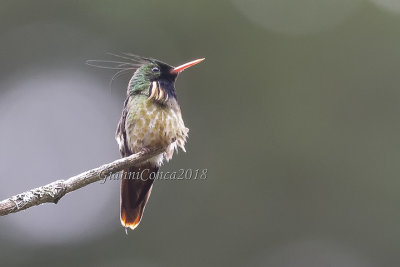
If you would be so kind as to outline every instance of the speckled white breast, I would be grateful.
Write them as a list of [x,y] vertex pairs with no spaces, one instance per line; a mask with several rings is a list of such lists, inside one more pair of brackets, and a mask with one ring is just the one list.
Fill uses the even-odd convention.
[[132,103],[134,107],[129,109],[127,116],[126,123],[127,144],[132,152],[136,153],[145,148],[151,148],[161,146],[168,146],[166,152],[153,158],[148,161],[152,162],[159,167],[164,159],[168,160],[172,158],[174,151],[178,146],[185,151],[184,147],[189,129],[185,127],[178,104],[174,98],[161,103],[155,99],[146,99]]

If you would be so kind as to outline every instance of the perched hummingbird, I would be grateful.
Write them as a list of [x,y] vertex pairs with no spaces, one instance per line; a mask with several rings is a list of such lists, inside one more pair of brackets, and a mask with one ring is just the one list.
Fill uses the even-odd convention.
[[185,127],[178,102],[175,87],[175,82],[180,72],[200,62],[205,58],[195,60],[176,67],[171,66],[158,60],[128,54],[122,58],[133,61],[128,62],[102,61],[104,62],[119,63],[118,68],[123,70],[136,69],[128,85],[126,98],[121,118],[118,124],[115,137],[122,157],[160,146],[167,147],[165,152],[156,156],[141,164],[124,170],[121,181],[120,202],[120,218],[122,226],[134,230],[140,222],[147,202],[151,192],[155,175],[164,160],[170,160],[178,146],[184,151],[184,147],[189,130]]

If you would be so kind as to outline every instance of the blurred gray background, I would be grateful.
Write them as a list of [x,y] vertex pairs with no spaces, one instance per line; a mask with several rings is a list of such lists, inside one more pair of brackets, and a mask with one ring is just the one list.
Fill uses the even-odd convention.
[[269,266],[273,267],[304,266],[399,266],[398,250],[400,246],[400,140],[399,104],[400,100],[400,2],[387,0],[314,0],[128,1],[0,1],[0,198],[3,199],[28,189],[71,176],[118,158],[119,154],[114,135],[131,73],[122,76],[109,86],[114,71],[92,68],[84,64],[87,59],[112,59],[106,52],[128,52],[157,58],[175,66],[205,56],[205,61],[180,75],[176,85],[185,123],[190,130],[186,153],[181,152],[161,168],[164,172],[182,169],[208,169],[207,180],[157,181],[140,227],[126,235],[119,221],[119,182],[96,183],[65,196],[58,205],[43,205],[26,211],[0,218],[0,266]]

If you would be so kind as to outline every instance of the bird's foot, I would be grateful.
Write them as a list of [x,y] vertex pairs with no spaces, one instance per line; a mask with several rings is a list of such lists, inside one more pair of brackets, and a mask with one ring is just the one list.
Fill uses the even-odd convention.
[[141,150],[141,152],[146,153],[150,152],[152,150],[148,147],[143,147]]

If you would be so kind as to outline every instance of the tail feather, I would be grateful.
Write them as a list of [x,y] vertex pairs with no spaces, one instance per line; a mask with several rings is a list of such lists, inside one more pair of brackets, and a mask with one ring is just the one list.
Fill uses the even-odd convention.
[[120,215],[121,223],[124,227],[134,229],[138,226],[143,215],[144,210],[151,193],[153,182],[153,178],[155,177],[155,173],[158,171],[158,167],[151,166],[150,164],[146,164],[139,167],[132,167],[128,169],[123,171],[123,174],[121,184]]

